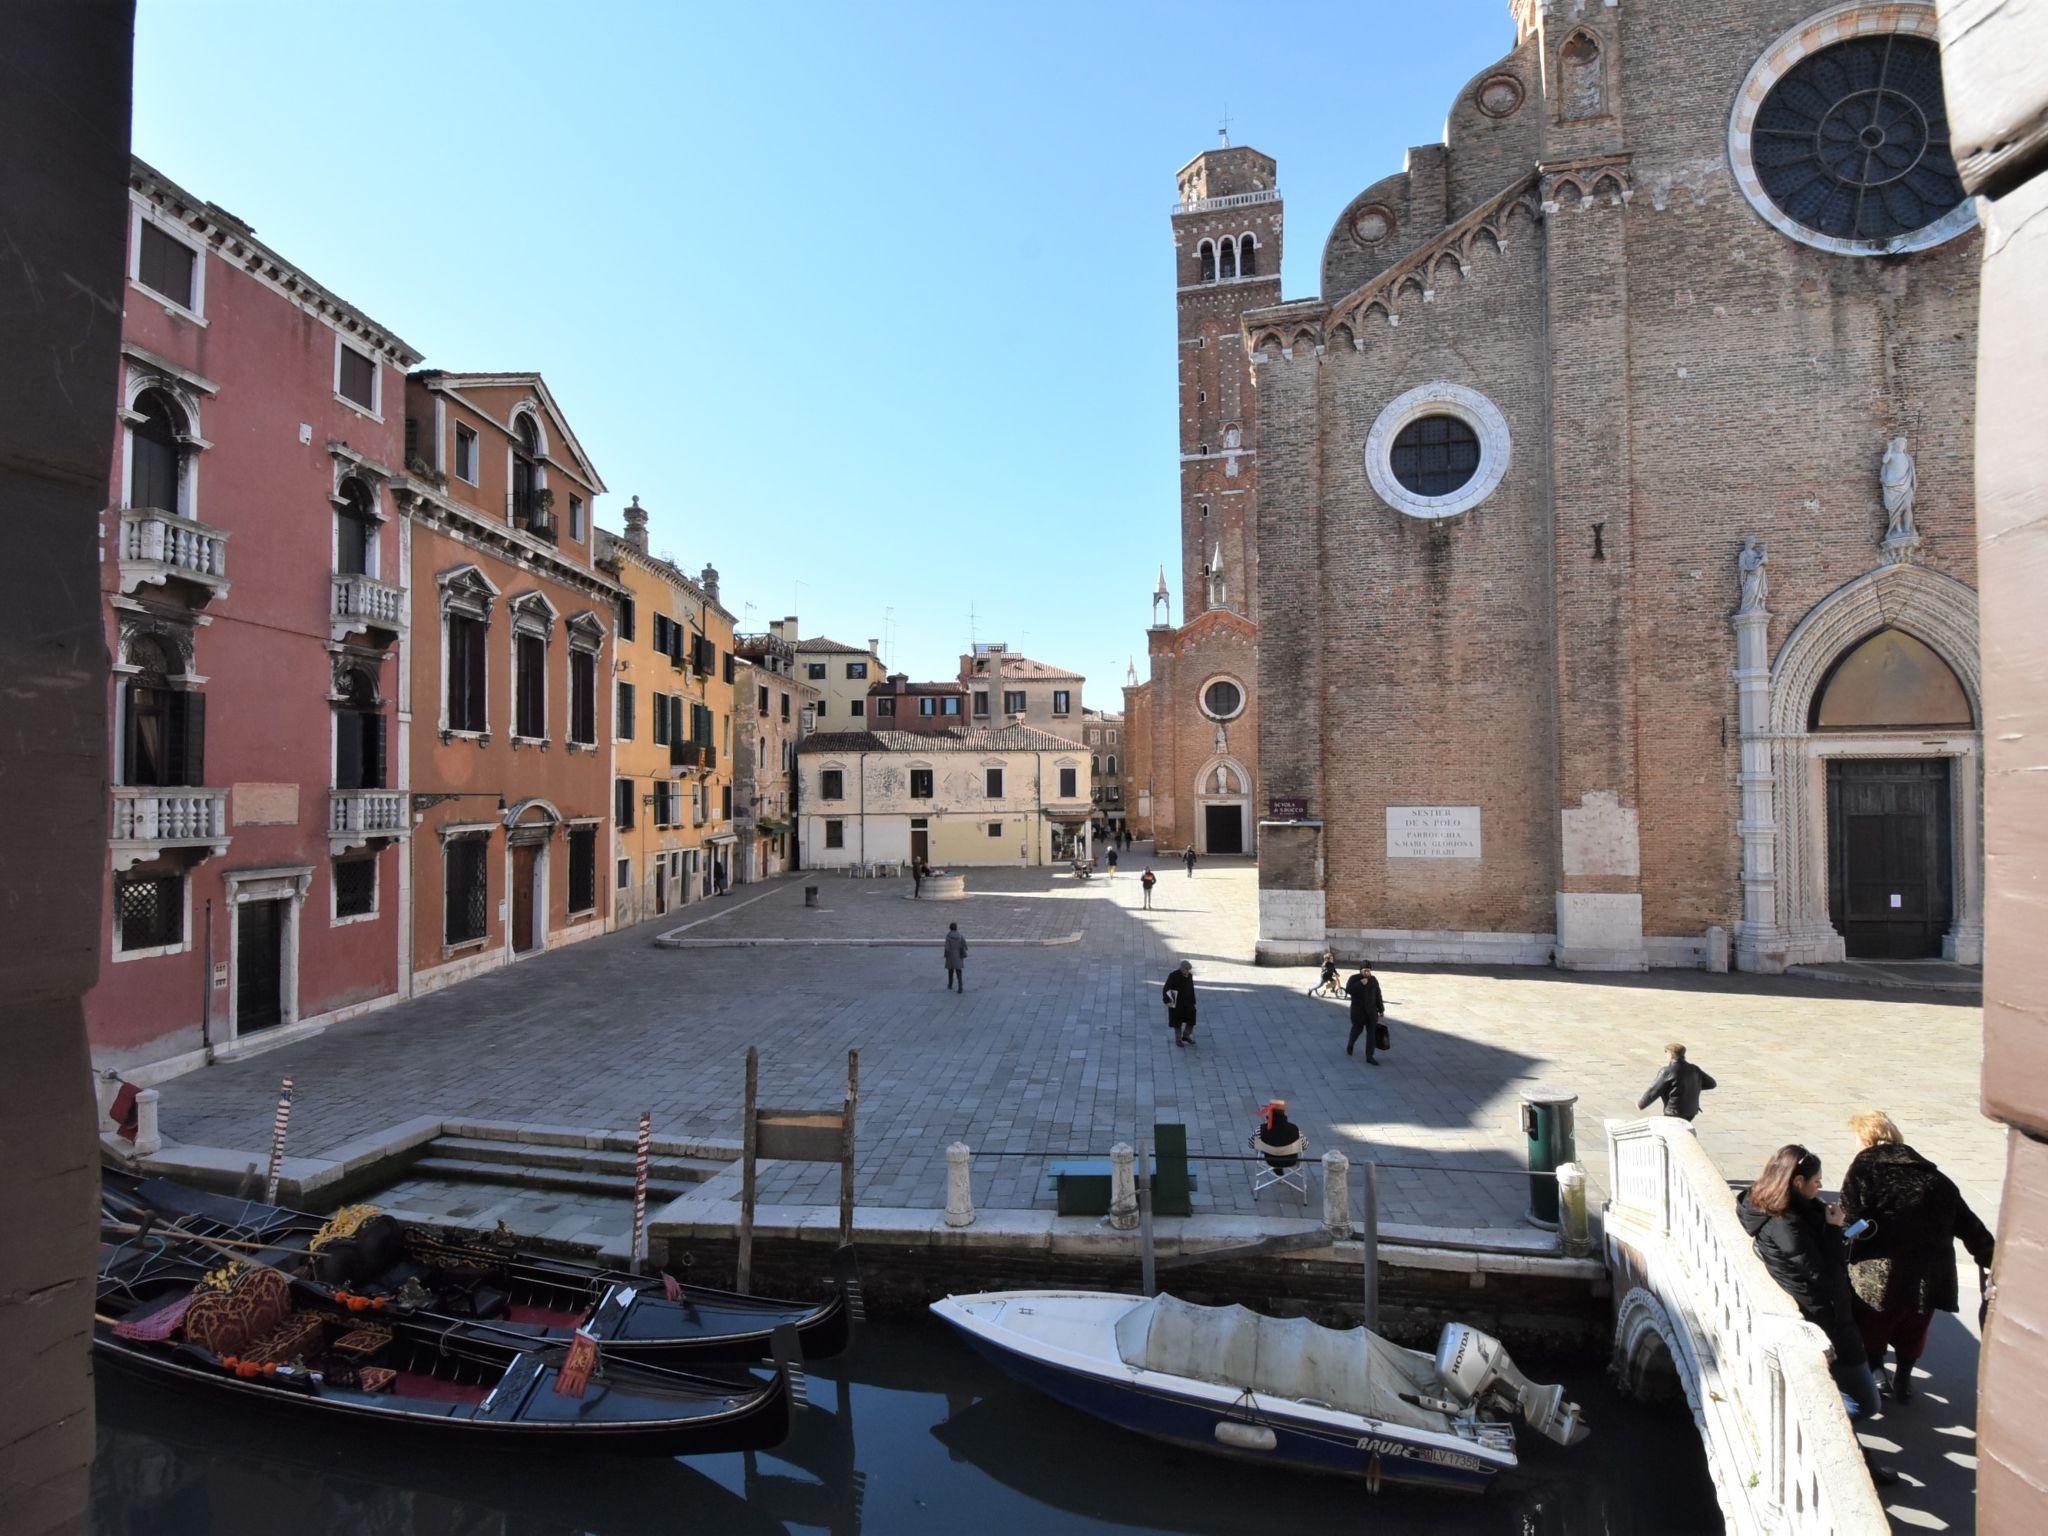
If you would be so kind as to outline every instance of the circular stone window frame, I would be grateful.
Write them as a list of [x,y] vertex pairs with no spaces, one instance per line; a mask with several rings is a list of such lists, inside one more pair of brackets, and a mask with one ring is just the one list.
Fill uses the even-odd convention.
[[[1353,211],[1346,222],[1350,235],[1357,244],[1367,249],[1373,249],[1382,245],[1399,231],[1399,223],[1391,208],[1382,202],[1375,201]],[[1375,236],[1367,236],[1360,226],[1370,216],[1376,216],[1385,223],[1381,233]]]
[[[1205,718],[1220,723],[1226,723],[1240,717],[1248,706],[1249,698],[1248,691],[1241,679],[1232,674],[1218,673],[1206,678],[1201,684],[1197,692],[1197,708]],[[1238,697],[1236,709],[1226,714],[1215,713],[1208,706],[1207,696],[1210,688],[1219,682],[1227,682],[1237,690]]]
[[[1503,71],[1490,74],[1472,90],[1472,104],[1482,115],[1495,120],[1501,120],[1511,116],[1520,109],[1525,99],[1525,90],[1519,78],[1513,74]],[[1512,92],[1512,99],[1499,108],[1488,104],[1487,96],[1503,85]]]
[[1755,121],[1770,92],[1795,65],[1830,46],[1859,38],[1891,34],[1922,38],[1939,45],[1935,8],[1930,0],[1852,0],[1816,14],[1784,33],[1758,58],[1738,90],[1728,129],[1728,154],[1734,177],[1745,198],[1764,221],[1798,243],[1835,254],[1860,256],[1904,254],[1938,246],[1977,226],[1975,198],[1968,196],[1941,218],[1909,234],[1873,239],[1850,239],[1824,234],[1797,222],[1775,203],[1764,188],[1754,163],[1752,137]]
[[[1364,459],[1368,478],[1375,492],[1398,513],[1424,520],[1438,520],[1463,514],[1485,502],[1503,482],[1511,460],[1511,437],[1505,417],[1492,401],[1474,389],[1446,381],[1436,381],[1406,391],[1383,408],[1365,440]],[[1419,495],[1400,483],[1392,468],[1391,453],[1398,434],[1417,419],[1440,414],[1457,417],[1472,428],[1479,441],[1480,460],[1471,478],[1453,492],[1433,497]]]

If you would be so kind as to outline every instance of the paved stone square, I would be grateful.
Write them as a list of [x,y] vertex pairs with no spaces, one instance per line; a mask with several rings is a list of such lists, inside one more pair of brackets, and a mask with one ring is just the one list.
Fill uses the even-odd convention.
[[[1579,1155],[1605,1190],[1604,1116],[1630,1115],[1672,1038],[1720,1080],[1697,1130],[1730,1177],[1747,1177],[1782,1140],[1802,1139],[1823,1153],[1831,1182],[1854,1151],[1845,1116],[1864,1105],[1885,1106],[1992,1221],[2002,1165],[2001,1136],[1976,1113],[1980,1015],[1972,1000],[1797,980],[1666,972],[1608,978],[1535,970],[1382,970],[1395,1049],[1378,1068],[1344,1055],[1345,1006],[1305,996],[1312,972],[1252,965],[1256,873],[1247,861],[1206,861],[1193,877],[1163,861],[1154,912],[1140,911],[1141,845],[1114,880],[1041,870],[971,870],[967,902],[912,903],[907,881],[819,877],[821,908],[803,907],[803,877],[750,888],[648,925],[546,955],[271,1052],[162,1085],[162,1126],[174,1141],[259,1151],[266,1146],[279,1075],[297,1080],[290,1151],[307,1156],[427,1113],[627,1130],[646,1107],[659,1133],[737,1136],[744,1047],[760,1046],[762,1102],[790,1106],[836,1103],[849,1047],[862,1057],[857,1199],[885,1206],[941,1205],[946,1145],[959,1138],[974,1148],[976,1204],[1007,1208],[1049,1205],[1043,1158],[1145,1137],[1156,1120],[1185,1120],[1194,1153],[1243,1154],[1257,1105],[1283,1096],[1317,1156],[1329,1146],[1382,1161],[1384,1219],[1398,1223],[1519,1226],[1527,1198],[1517,1100],[1535,1086],[1578,1092]],[[1202,1004],[1197,1046],[1176,1049],[1164,1027],[1159,984],[1178,957],[1193,960]],[[1251,1197],[1245,1164],[1202,1165],[1198,1210],[1298,1210],[1295,1195]],[[836,1169],[786,1164],[765,1173],[764,1200],[832,1203]],[[936,940],[956,920],[971,943],[965,996],[946,993]],[[688,939],[835,941],[743,947],[657,948],[659,934]],[[870,945],[875,939],[930,939],[932,948]]]

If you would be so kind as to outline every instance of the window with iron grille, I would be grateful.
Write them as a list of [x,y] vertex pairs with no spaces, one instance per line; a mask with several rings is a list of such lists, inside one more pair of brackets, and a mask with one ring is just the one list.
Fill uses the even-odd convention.
[[137,279],[156,293],[188,310],[194,307],[194,277],[198,253],[146,218],[140,222],[140,236],[137,257]]
[[910,787],[909,791],[912,798],[929,799],[934,797],[934,770],[914,768],[909,773]]
[[1933,39],[1884,32],[1852,38],[1806,55],[1782,73],[1759,109],[1750,135],[1755,169],[1766,195],[1793,221],[1820,234],[1843,240],[1886,240],[1926,228],[1958,206],[1965,196],[1950,144],[1938,48]]
[[597,856],[597,828],[592,825],[574,825],[568,829],[569,864],[568,887],[568,909],[573,915],[593,912],[596,906]]
[[447,645],[446,685],[447,690],[446,709],[447,725],[450,730],[479,731],[487,730],[485,625],[478,619],[464,614],[449,614],[446,619]]
[[1415,495],[1433,497],[1451,494],[1471,480],[1479,467],[1480,451],[1478,434],[1462,417],[1439,413],[1422,417],[1404,426],[1396,436],[1390,455],[1390,466],[1397,481]]
[[842,849],[844,845],[844,822],[836,819],[824,822],[825,847],[829,849]]
[[372,856],[334,860],[332,867],[334,914],[337,919],[375,914],[376,908],[377,886],[377,858]]
[[617,686],[617,702],[615,731],[617,739],[627,741],[633,740],[636,728],[635,715],[635,688],[633,684],[620,682]]
[[182,878],[177,875],[129,875],[116,878],[114,899],[119,947],[124,951],[161,948],[183,943],[183,901]]
[[482,939],[488,931],[488,880],[487,871],[488,837],[478,835],[449,838],[444,851],[444,937],[447,944],[454,945]]
[[614,824],[622,829],[631,829],[634,825],[635,794],[633,781],[629,778],[615,779],[614,804]]
[[843,771],[838,769],[827,769],[820,772],[820,798],[827,800],[838,800],[844,797]]
[[587,652],[572,650],[570,656],[570,719],[569,740],[582,745],[595,745],[597,737],[595,718],[596,657]]
[[515,637],[516,735],[540,740],[547,736],[546,690],[547,645],[545,640],[536,635],[522,634]]

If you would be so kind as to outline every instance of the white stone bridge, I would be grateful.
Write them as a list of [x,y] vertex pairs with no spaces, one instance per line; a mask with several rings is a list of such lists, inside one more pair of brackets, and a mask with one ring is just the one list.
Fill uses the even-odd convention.
[[1682,1392],[1701,1435],[1727,1528],[1735,1536],[1769,1533],[1862,1536],[1890,1529],[1839,1394],[1831,1378],[1827,1340],[1770,1277],[1739,1222],[1730,1186],[1683,1121],[1662,1119],[1607,1122],[1612,1197],[1606,1209],[1604,1244],[1615,1304],[1614,1366],[1623,1391],[1646,1398]]

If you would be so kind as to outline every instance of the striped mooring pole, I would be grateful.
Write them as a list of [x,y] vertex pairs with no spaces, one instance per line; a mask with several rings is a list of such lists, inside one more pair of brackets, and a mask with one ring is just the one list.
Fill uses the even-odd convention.
[[283,1079],[275,1113],[273,1138],[269,1161],[266,1190],[266,1204],[277,1204],[282,1159],[290,1108],[293,1096],[293,1080],[288,1076]]
[[651,1112],[644,1112],[639,1119],[635,1171],[634,1208],[631,1254],[631,1270],[637,1274],[643,1272],[646,1199],[649,1157]]

